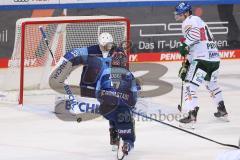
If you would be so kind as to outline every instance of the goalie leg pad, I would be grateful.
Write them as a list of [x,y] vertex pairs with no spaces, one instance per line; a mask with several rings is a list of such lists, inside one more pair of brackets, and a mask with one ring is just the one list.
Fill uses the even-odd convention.
[[[77,68],[75,67],[73,67],[71,62],[66,59],[63,56],[51,73],[49,77],[49,86],[54,90],[59,93],[66,94],[66,91],[64,87],[66,86],[65,81],[73,70]],[[79,86],[70,86],[71,89],[74,94],[81,94],[79,93],[80,91]]]

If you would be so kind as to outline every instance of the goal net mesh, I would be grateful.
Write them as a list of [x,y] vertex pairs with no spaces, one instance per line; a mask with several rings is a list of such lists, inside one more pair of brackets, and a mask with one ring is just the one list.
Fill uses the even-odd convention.
[[[98,35],[103,32],[107,32],[113,35],[114,43],[119,47],[123,41],[128,41],[128,22],[124,17],[101,16],[79,16],[77,17],[56,17],[34,18],[29,18],[19,19],[16,24],[15,40],[13,53],[10,61],[9,62],[9,66],[4,77],[1,82],[0,95],[4,93],[9,95],[7,97],[16,97],[12,101],[21,100],[20,94],[27,90],[34,90],[49,89],[48,82],[48,77],[53,66],[55,65],[43,38],[39,28],[41,25],[45,32],[55,59],[57,63],[61,56],[74,48],[86,47],[97,44]],[[80,75],[75,75],[76,79],[80,80]]]

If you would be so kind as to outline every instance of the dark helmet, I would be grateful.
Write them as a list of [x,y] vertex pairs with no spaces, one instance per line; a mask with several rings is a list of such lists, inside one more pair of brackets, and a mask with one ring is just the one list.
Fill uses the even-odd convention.
[[178,15],[185,13],[189,11],[191,12],[192,7],[191,6],[188,2],[180,2],[175,8],[175,14]]
[[125,68],[127,67],[128,57],[124,52],[120,51],[116,52],[114,52],[112,56],[112,66],[115,67],[121,67]]

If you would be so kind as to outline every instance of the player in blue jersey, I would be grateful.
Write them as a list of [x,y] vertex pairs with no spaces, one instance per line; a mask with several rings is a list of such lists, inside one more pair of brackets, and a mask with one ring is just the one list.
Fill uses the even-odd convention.
[[96,89],[96,96],[100,103],[100,113],[107,119],[111,121],[114,125],[117,132],[113,136],[115,144],[118,145],[119,141],[120,137],[123,141],[122,151],[124,155],[127,155],[128,153],[134,146],[135,139],[134,120],[132,116],[132,110],[136,104],[139,87],[133,75],[127,68],[127,59],[123,52],[115,52],[111,59],[111,67],[105,68],[97,84]]
[[[67,94],[66,93],[69,87],[74,94],[80,95],[83,97],[95,97],[95,91],[96,83],[103,68],[106,67],[106,63],[103,62],[103,59],[105,59],[112,54],[113,50],[113,38],[111,34],[105,32],[99,35],[98,40],[99,44],[87,47],[81,48],[75,48],[65,54],[60,60],[57,64],[55,68],[52,72],[49,79],[49,84],[51,88],[61,93]],[[83,70],[81,75],[80,90],[78,86],[68,86],[65,81],[68,77],[72,71],[83,64]]]
[[[81,48],[75,48],[70,51],[63,56],[57,64],[51,74],[49,78],[49,84],[51,88],[60,93],[68,95],[68,101],[70,101],[70,111],[72,114],[76,114],[80,112],[79,107],[74,95],[79,95],[82,97],[90,97],[95,98],[96,85],[102,73],[105,68],[109,68],[111,65],[111,55],[115,52],[121,50],[123,53],[123,50],[118,48],[114,48],[112,35],[106,32],[99,34],[98,40],[98,44],[89,47]],[[73,70],[82,65],[83,65],[83,70],[81,75],[81,79],[80,86],[75,86],[67,84],[66,80]],[[110,126],[110,144],[114,146],[117,142],[117,130],[114,121],[109,120]]]

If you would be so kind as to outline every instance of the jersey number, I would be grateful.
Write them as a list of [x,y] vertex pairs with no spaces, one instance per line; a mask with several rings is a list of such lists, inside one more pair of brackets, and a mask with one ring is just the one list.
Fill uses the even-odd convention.
[[121,82],[119,81],[113,81],[112,79],[111,84],[111,86],[115,88],[116,89],[118,89],[120,85]]

